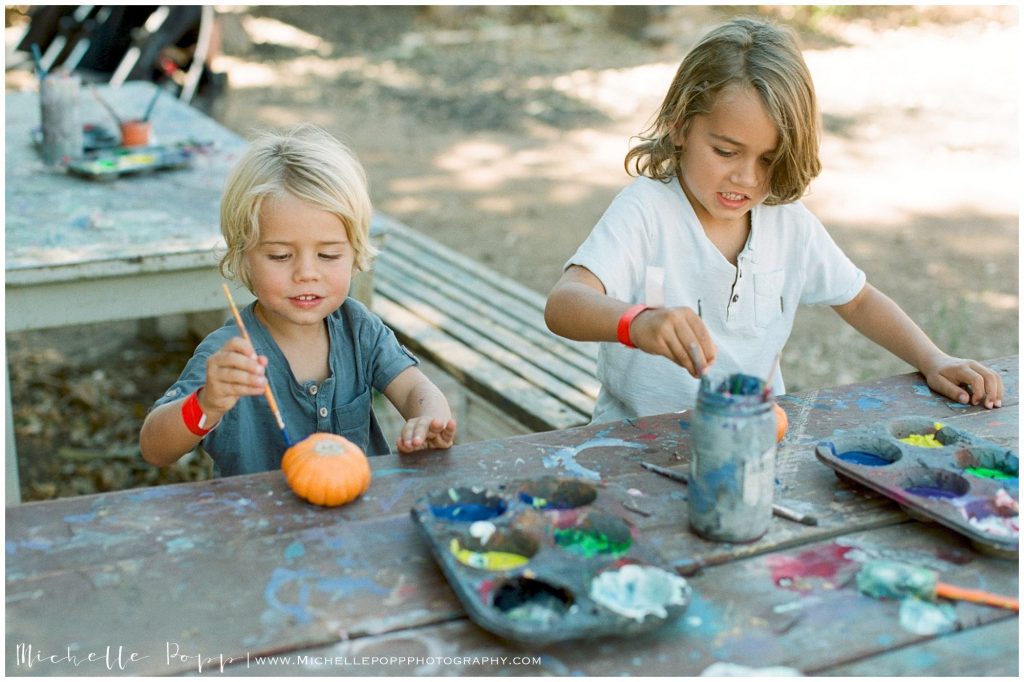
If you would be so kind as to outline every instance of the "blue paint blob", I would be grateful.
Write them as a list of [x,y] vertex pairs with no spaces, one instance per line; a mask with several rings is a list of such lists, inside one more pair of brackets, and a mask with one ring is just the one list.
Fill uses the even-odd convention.
[[305,549],[303,543],[299,541],[295,541],[286,548],[284,552],[284,558],[290,560],[302,557],[305,553]]
[[859,451],[847,451],[836,456],[843,461],[864,466],[875,467],[892,465],[892,462],[882,457],[869,452]]
[[883,401],[872,397],[860,397],[857,402],[857,407],[861,410],[872,410],[881,409],[884,405]]
[[961,496],[953,491],[935,486],[920,485],[903,488],[906,492],[923,497],[935,499],[953,499]]
[[431,511],[436,517],[451,521],[468,522],[492,519],[502,515],[506,510],[506,503],[499,499],[492,505],[486,505],[475,503],[464,503],[441,506],[431,506]]

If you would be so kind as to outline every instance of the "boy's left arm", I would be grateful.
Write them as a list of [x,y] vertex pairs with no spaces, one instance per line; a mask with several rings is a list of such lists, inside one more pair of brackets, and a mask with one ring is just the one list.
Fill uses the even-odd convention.
[[938,393],[964,404],[984,404],[985,408],[1002,407],[1003,383],[998,373],[973,360],[952,357],[941,351],[895,302],[869,284],[865,284],[859,294],[848,303],[833,308],[848,323],[865,336],[919,370],[925,377],[929,386]]
[[453,444],[456,428],[448,403],[441,391],[416,367],[409,367],[392,380],[384,390],[384,394],[406,420],[397,443],[399,452],[403,454],[425,449],[447,449]]

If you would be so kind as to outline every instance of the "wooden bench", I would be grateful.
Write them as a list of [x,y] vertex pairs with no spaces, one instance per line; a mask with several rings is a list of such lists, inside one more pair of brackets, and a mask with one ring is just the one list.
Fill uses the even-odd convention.
[[[377,214],[374,229],[384,232],[383,248],[374,265],[372,309],[393,329],[400,341],[414,353],[451,375],[485,405],[475,404],[473,439],[568,428],[589,423],[599,386],[596,376],[597,344],[578,343],[558,337],[548,330],[543,319],[545,297],[416,231],[393,219]],[[488,412],[483,420],[481,410]]]

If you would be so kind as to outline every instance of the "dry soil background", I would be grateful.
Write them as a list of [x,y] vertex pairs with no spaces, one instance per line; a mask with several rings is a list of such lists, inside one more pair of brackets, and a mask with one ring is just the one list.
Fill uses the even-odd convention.
[[[225,8],[216,69],[228,73],[228,91],[201,106],[228,127],[246,136],[255,129],[311,120],[350,142],[366,166],[375,207],[545,294],[568,258],[618,191],[629,182],[621,163],[630,141],[655,111],[681,57],[698,36],[716,22],[757,8],[681,7],[653,10],[645,23],[635,11],[585,7],[504,8],[410,7],[251,7]],[[1015,8],[838,8],[761,10],[798,28],[817,87],[825,125],[822,173],[804,200],[874,284],[891,295],[943,348],[982,360],[1018,352],[1018,221],[1021,180],[1018,167],[1019,32]],[[146,409],[174,377],[192,348],[192,340],[141,342],[124,327],[12,336],[8,342],[25,496],[37,498],[187,478],[195,473],[147,470],[138,460],[135,436]],[[782,360],[789,390],[800,390],[909,371],[907,366],[859,336],[828,309],[803,309]],[[100,466],[92,455],[100,450],[121,454],[121,467]]]

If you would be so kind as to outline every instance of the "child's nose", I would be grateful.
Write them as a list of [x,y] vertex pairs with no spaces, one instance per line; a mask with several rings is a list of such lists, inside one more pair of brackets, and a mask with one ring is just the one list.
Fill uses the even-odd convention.
[[732,179],[733,182],[740,186],[747,187],[759,187],[764,180],[763,171],[757,161],[741,163],[736,170]]
[[308,281],[317,279],[319,276],[319,271],[316,266],[316,261],[315,257],[301,257],[296,260],[296,267],[293,275],[296,281]]

